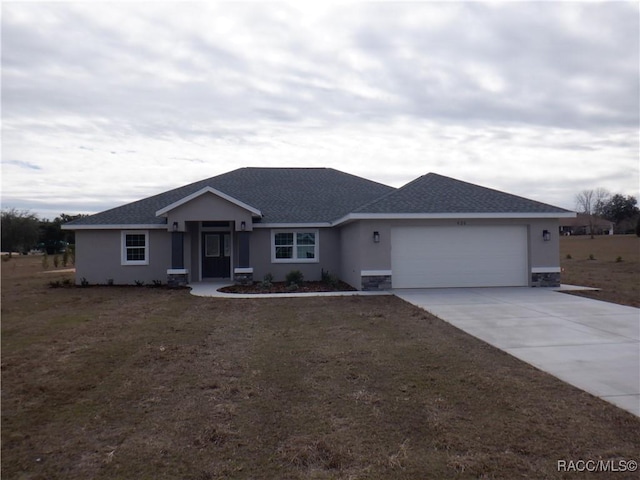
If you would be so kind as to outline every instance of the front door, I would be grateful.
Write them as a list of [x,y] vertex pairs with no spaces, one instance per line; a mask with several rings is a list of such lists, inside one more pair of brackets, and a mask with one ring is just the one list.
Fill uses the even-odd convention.
[[220,232],[206,232],[202,234],[202,278],[230,278],[230,233]]

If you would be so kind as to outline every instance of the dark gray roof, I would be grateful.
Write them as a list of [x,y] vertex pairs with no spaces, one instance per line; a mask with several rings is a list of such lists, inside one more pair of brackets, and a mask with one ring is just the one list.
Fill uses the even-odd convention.
[[567,210],[524,198],[431,173],[423,176],[398,189],[328,168],[243,168],[191,184],[71,222],[68,226],[115,225],[166,225],[166,218],[156,216],[156,212],[206,187],[210,187],[261,211],[263,217],[260,223],[328,223],[339,219],[350,213],[377,213],[381,214],[422,213],[567,213]]
[[488,188],[483,187],[433,173],[429,173],[396,190],[389,193],[355,210],[354,213],[458,213],[568,213],[568,210]]
[[395,188],[329,168],[242,168],[210,178],[71,222],[66,225],[141,225],[166,224],[166,218],[156,217],[155,213],[165,207],[208,186],[217,190],[261,211],[263,215],[261,223],[321,223],[333,221],[353,211],[358,207],[394,190]]

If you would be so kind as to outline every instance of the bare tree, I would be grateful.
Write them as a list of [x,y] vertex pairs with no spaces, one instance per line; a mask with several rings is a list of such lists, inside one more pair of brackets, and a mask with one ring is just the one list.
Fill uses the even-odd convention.
[[594,234],[596,221],[596,212],[600,210],[610,197],[610,193],[605,188],[597,188],[599,189],[584,190],[576,195],[576,208],[578,212],[587,216],[589,224],[589,232],[592,239],[594,238]]

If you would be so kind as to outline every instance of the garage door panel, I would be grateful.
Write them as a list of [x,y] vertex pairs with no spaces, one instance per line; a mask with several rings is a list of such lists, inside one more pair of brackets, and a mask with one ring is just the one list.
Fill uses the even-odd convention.
[[400,227],[392,230],[392,280],[394,288],[465,287],[488,286],[526,286],[528,282],[527,267],[527,234],[525,226],[469,226],[465,227]]

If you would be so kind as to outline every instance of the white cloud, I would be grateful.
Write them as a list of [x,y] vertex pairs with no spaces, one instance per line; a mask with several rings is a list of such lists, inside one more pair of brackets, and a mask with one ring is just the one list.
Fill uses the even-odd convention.
[[430,171],[572,208],[574,193],[585,188],[602,187],[626,194],[638,195],[638,33],[638,5],[631,3],[497,3],[416,3],[318,4],[309,9],[292,4],[190,3],[160,3],[149,9],[148,4],[8,3],[2,4],[2,161],[3,205],[31,209],[47,216],[102,209],[242,166],[329,166],[397,186]]

